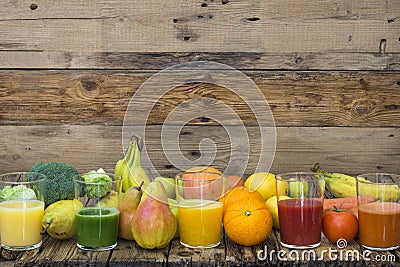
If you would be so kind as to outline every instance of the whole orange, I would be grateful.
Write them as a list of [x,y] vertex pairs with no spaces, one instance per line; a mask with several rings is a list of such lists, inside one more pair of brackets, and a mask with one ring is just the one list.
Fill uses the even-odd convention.
[[245,246],[251,246],[259,244],[268,237],[272,229],[273,221],[271,214],[263,201],[250,198],[251,199],[242,199],[233,203],[227,207],[223,220],[225,232],[230,239],[238,244]]
[[247,200],[248,199],[255,199],[264,202],[264,200],[262,196],[256,191],[250,192],[249,189],[242,186],[243,187],[235,187],[228,192],[221,200],[224,204],[223,213],[225,213],[228,206],[229,207],[233,203],[239,200],[243,199]]

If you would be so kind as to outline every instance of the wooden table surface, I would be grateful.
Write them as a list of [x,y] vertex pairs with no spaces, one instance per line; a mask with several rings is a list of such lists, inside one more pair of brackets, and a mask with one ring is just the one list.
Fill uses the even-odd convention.
[[11,266],[257,266],[261,265],[276,266],[291,266],[296,263],[300,263],[304,265],[333,266],[400,266],[400,249],[388,252],[369,252],[361,248],[355,239],[342,249],[331,243],[323,236],[320,248],[312,250],[289,250],[279,245],[279,231],[273,230],[265,241],[256,246],[250,247],[241,246],[236,244],[223,234],[220,245],[213,249],[189,249],[181,246],[178,239],[172,240],[168,246],[162,249],[146,250],[139,248],[134,241],[119,240],[118,245],[114,250],[103,252],[85,252],[76,247],[74,238],[62,241],[56,240],[46,235],[42,247],[38,249],[21,253],[2,250],[2,258],[0,262],[0,266],[4,267]]

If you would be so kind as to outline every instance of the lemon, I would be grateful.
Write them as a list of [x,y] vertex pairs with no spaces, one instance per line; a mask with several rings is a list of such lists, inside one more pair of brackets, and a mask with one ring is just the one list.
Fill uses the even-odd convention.
[[245,187],[249,189],[250,192],[255,191],[256,191],[261,194],[261,196],[265,199],[263,200],[267,200],[272,196],[276,195],[276,186],[275,175],[271,173],[263,172],[259,172],[251,175],[247,178],[244,184]]
[[[278,196],[273,196],[269,198],[265,203],[272,216],[273,220],[273,227],[277,229],[280,229],[278,212],[277,197]],[[286,196],[280,196],[280,200],[286,199],[290,199],[290,197]]]

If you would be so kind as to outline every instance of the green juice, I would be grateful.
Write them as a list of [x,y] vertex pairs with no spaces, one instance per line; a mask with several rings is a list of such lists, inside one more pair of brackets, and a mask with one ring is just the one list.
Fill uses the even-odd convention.
[[109,249],[115,247],[117,243],[118,234],[119,212],[117,208],[97,207],[90,207],[79,210],[76,214],[77,232],[77,246],[83,249]]

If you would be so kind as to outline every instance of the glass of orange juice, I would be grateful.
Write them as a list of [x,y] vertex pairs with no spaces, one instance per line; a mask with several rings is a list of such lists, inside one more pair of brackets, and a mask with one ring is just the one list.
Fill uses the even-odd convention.
[[223,204],[219,199],[224,195],[226,188],[226,181],[225,176],[220,173],[212,172],[205,172],[200,171],[196,172],[187,172],[181,173],[176,176],[176,194],[178,209],[178,214],[180,242],[184,246],[192,248],[210,248],[218,246],[220,243],[222,223],[223,208]]
[[41,231],[43,230],[42,225],[42,218],[44,214],[44,209],[43,188],[45,180],[45,175],[39,173],[29,172],[14,172],[0,175],[0,238],[2,247],[9,250],[28,250],[40,247],[42,243]]
[[400,247],[400,175],[384,173],[371,173],[367,174],[362,174],[357,176],[357,196],[366,196],[371,198],[371,202],[367,203],[358,202],[359,233],[359,239],[362,246],[368,249],[382,251],[396,249]]

